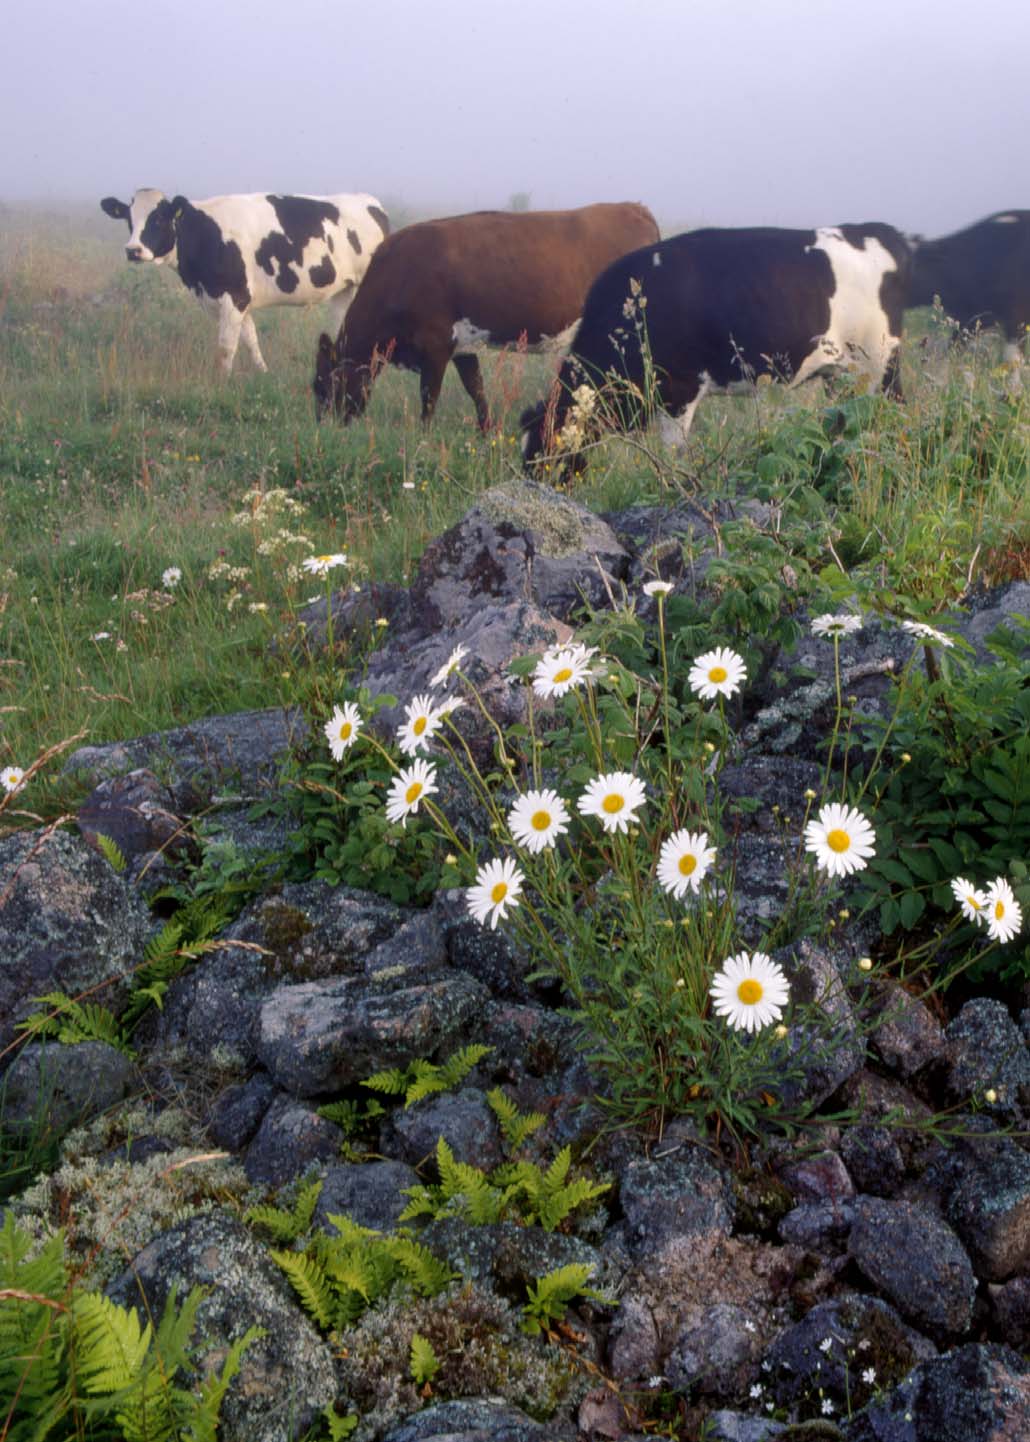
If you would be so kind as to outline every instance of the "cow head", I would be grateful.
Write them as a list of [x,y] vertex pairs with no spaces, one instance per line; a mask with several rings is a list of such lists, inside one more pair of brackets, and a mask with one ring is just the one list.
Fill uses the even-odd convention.
[[320,335],[316,363],[316,370],[312,386],[315,401],[316,419],[320,421],[332,410],[337,418],[345,424],[364,413],[367,404],[373,370],[372,365],[361,365],[346,357],[342,332],[335,344],[325,332]]
[[338,413],[340,409],[339,358],[336,345],[327,333],[320,333],[316,362],[316,370],[312,385],[315,402],[316,421],[321,421],[331,409]]
[[173,254],[176,243],[175,219],[185,202],[181,196],[170,202],[159,190],[145,189],[136,192],[129,204],[108,196],[100,202],[101,209],[112,218],[126,220],[130,233],[126,248],[127,259],[133,262],[152,261],[159,265]]

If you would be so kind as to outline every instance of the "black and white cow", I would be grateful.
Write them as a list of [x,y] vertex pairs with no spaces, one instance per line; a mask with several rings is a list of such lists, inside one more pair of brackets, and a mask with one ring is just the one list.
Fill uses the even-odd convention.
[[703,395],[770,373],[793,387],[814,376],[841,369],[857,369],[870,375],[890,394],[900,398],[899,349],[910,259],[908,242],[889,225],[868,223],[810,230],[762,229],[700,229],[636,250],[609,265],[588,292],[578,333],[549,399],[523,414],[522,452],[527,465],[555,451],[561,452],[563,469],[583,470],[582,445],[605,424],[628,430],[646,422],[655,411],[663,412],[663,431],[675,417],[677,439],[686,436]]
[[1017,361],[1030,323],[1030,210],[1010,210],[995,214],[959,232],[932,240],[915,239],[908,306],[930,305],[938,296],[945,311],[967,331],[999,324],[1005,335],[1005,360]]
[[387,216],[374,195],[350,194],[325,197],[271,194],[229,195],[192,203],[181,195],[169,200],[159,190],[143,189],[128,204],[109,196],[99,203],[106,214],[129,224],[128,261],[168,263],[178,270],[181,280],[219,319],[218,343],[223,370],[231,371],[241,335],[258,370],[266,370],[251,312],[266,306],[308,304],[328,299],[334,323],[338,328],[376,248],[390,230]]

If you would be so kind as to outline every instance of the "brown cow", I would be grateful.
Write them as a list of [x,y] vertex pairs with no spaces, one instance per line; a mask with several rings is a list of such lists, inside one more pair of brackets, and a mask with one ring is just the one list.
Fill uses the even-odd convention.
[[570,345],[587,291],[595,276],[619,256],[660,238],[651,211],[637,203],[595,204],[573,211],[481,212],[412,225],[388,237],[376,251],[334,345],[327,334],[320,335],[314,390],[318,418],[332,405],[345,422],[364,411],[377,364],[385,360],[419,372],[423,422],[431,419],[450,359],[474,403],[480,428],[489,428],[489,413],[477,354],[485,347],[526,342],[530,349],[562,351]]

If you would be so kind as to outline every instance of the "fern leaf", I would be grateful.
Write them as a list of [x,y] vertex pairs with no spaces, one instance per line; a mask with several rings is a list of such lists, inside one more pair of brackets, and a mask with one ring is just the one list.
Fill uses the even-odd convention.
[[324,1409],[321,1415],[328,1427],[331,1442],[344,1442],[354,1431],[357,1427],[360,1419],[357,1414],[350,1414],[342,1418],[337,1415],[332,1405]]
[[526,1139],[546,1123],[546,1117],[540,1112],[521,1113],[499,1086],[487,1093],[487,1100],[498,1119],[502,1135],[511,1147],[516,1150],[523,1145]]
[[344,1288],[358,1293],[366,1303],[370,1302],[377,1291],[376,1278],[367,1258],[356,1250],[340,1250],[324,1258],[325,1272],[337,1288]]
[[444,1087],[449,1089],[458,1086],[480,1061],[494,1049],[488,1045],[474,1044],[460,1049],[443,1062],[439,1069],[440,1078]]
[[441,1365],[429,1340],[416,1331],[412,1336],[410,1351],[409,1367],[411,1378],[417,1385],[422,1386],[430,1382],[439,1370]]
[[553,1230],[578,1207],[603,1195],[610,1187],[610,1183],[595,1183],[586,1178],[578,1178],[553,1195],[542,1199],[538,1211],[538,1221],[547,1230]]
[[95,832],[94,838],[98,848],[114,871],[120,874],[126,870],[128,863],[126,857],[113,838],[103,833]]
[[444,1290],[457,1275],[449,1266],[428,1249],[402,1233],[386,1240],[392,1254],[413,1289],[423,1296],[433,1296]]
[[428,1096],[446,1091],[446,1085],[436,1068],[430,1069],[421,1069],[415,1077],[406,1088],[404,1105],[406,1109]]
[[266,1335],[265,1329],[252,1325],[244,1335],[231,1345],[220,1372],[210,1376],[203,1382],[184,1435],[186,1442],[216,1442],[221,1405],[229,1385],[239,1371],[243,1355],[252,1344]]
[[149,1322],[142,1328],[135,1310],[121,1308],[103,1294],[78,1292],[73,1295],[71,1306],[76,1336],[76,1376],[78,1385],[92,1395],[118,1392],[130,1386],[142,1366],[152,1339],[152,1329]]
[[571,1148],[567,1145],[557,1155],[551,1165],[543,1175],[543,1188],[547,1193],[552,1194],[564,1186],[571,1163]]
[[244,1216],[245,1221],[262,1227],[278,1240],[285,1242],[296,1240],[298,1233],[294,1213],[268,1205],[256,1205],[248,1209]]
[[332,1292],[324,1269],[310,1256],[300,1253],[271,1250],[270,1255],[286,1274],[306,1309],[324,1331],[329,1328],[334,1309]]
[[400,1095],[405,1092],[409,1084],[409,1072],[394,1068],[378,1072],[363,1080],[361,1085],[388,1095]]

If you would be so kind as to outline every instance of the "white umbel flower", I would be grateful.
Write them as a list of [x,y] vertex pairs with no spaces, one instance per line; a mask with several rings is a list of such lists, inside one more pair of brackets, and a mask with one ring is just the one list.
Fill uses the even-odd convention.
[[1010,885],[1004,878],[999,877],[989,884],[987,891],[987,918],[988,932],[991,939],[1005,944],[1020,932],[1022,922],[1022,910],[1014,895]]
[[357,706],[349,702],[342,707],[336,706],[329,721],[325,724],[324,731],[328,741],[333,758],[338,761],[342,759],[344,752],[354,743],[361,728],[362,722]]
[[397,741],[400,749],[407,755],[415,755],[425,747],[442,724],[442,717],[431,696],[426,693],[415,697],[406,707],[404,723],[397,729]]
[[950,883],[952,892],[964,915],[968,920],[987,923],[988,898],[986,893],[965,878],[959,877]]
[[709,836],[704,832],[692,833],[685,829],[681,829],[667,839],[661,847],[657,869],[657,876],[662,887],[676,898],[681,898],[689,889],[696,893],[716,854],[715,849],[708,847]]
[[482,866],[477,873],[475,885],[467,890],[467,909],[480,924],[486,924],[488,917],[491,929],[496,929],[498,920],[503,918],[509,909],[517,904],[525,879],[512,857],[501,860],[495,860]]
[[347,564],[347,558],[344,552],[307,557],[302,563],[303,570],[311,574],[321,577],[326,577],[333,568]]
[[547,698],[564,696],[568,691],[582,683],[590,674],[589,664],[592,650],[578,645],[548,651],[541,657],[533,673],[532,683],[534,692],[541,697]]
[[862,628],[863,618],[859,615],[847,613],[834,615],[829,613],[825,613],[811,620],[811,631],[815,636],[836,637],[840,638],[858,631]]
[[953,638],[941,631],[925,623],[911,620],[906,620],[901,622],[902,629],[920,640],[935,642],[946,648],[950,648],[954,646]]
[[869,822],[858,810],[835,803],[822,808],[817,817],[805,826],[805,850],[815,854],[817,865],[834,877],[845,876],[865,868],[875,851],[875,835]]
[[401,771],[392,781],[386,799],[386,815],[388,820],[405,824],[408,815],[416,813],[422,800],[438,791],[435,781],[435,765],[419,758],[409,767]]
[[599,817],[606,832],[626,832],[630,823],[637,820],[636,812],[646,801],[645,785],[631,773],[617,772],[601,775],[589,784],[576,804],[583,815]]
[[6,792],[12,794],[20,789],[23,783],[24,773],[23,769],[12,765],[0,770],[0,783]]
[[704,700],[712,699],[719,695],[729,697],[739,690],[746,677],[746,665],[738,654],[727,648],[718,648],[698,657],[691,668],[688,678],[690,688]]
[[452,650],[447,661],[443,664],[429,681],[430,689],[435,689],[441,685],[459,668],[462,661],[469,653],[469,649],[464,644],[460,644]]
[[569,814],[562,800],[554,790],[532,790],[519,798],[508,813],[508,826],[514,841],[534,854],[554,845],[558,837],[568,831]]
[[748,1031],[756,1031],[780,1018],[789,996],[789,985],[781,968],[767,954],[742,952],[729,958],[715,977],[709,990],[716,1014],[725,1017],[731,1027]]

